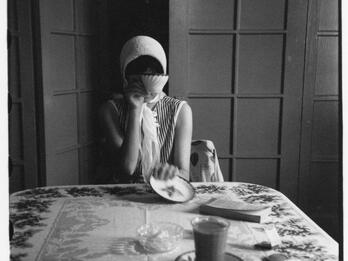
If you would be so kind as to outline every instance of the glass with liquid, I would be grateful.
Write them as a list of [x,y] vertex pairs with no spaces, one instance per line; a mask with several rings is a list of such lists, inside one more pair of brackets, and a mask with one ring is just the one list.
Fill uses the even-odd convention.
[[209,216],[203,216],[201,217],[196,217],[191,221],[193,228],[194,239],[196,252],[196,261],[223,261],[225,257],[225,251],[228,231],[230,224],[227,220],[221,218]]

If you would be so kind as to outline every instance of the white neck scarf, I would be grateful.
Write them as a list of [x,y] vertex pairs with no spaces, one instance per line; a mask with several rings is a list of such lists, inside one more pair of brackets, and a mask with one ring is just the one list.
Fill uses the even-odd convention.
[[[157,132],[158,123],[156,119],[157,115],[147,105],[145,102],[142,107],[140,119],[142,138],[139,148],[141,159],[142,173],[146,182],[148,182],[153,169],[160,161],[160,149]],[[127,87],[127,81],[125,77],[125,70],[127,65],[133,60],[143,55],[148,55],[153,57],[161,63],[165,75],[166,73],[166,55],[161,45],[154,39],[147,36],[136,36],[127,41],[123,47],[121,52],[120,59],[121,73],[122,73],[124,89]],[[159,101],[165,94],[162,92],[156,96],[153,100],[147,103],[154,103]]]

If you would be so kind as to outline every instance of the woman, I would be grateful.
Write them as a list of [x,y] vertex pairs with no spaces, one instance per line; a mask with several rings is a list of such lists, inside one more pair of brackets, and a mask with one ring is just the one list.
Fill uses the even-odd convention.
[[[122,98],[109,100],[101,107],[100,116],[105,139],[105,145],[112,164],[112,175],[101,182],[147,182],[152,174],[157,179],[169,179],[177,175],[189,180],[189,163],[192,133],[192,113],[189,105],[185,102],[165,95],[162,91],[154,93],[144,86],[141,75],[148,74],[166,74],[166,57],[162,46],[153,38],[146,36],[136,36],[127,41],[122,49],[120,57],[120,64],[123,81],[124,96]],[[160,87],[161,91],[165,85],[165,81]]]

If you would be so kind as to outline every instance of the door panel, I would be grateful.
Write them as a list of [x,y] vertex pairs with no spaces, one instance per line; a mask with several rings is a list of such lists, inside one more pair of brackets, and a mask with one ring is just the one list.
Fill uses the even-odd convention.
[[279,168],[277,159],[236,159],[236,173],[235,180],[238,181],[248,182],[252,183],[259,184],[274,188],[278,184],[276,184]]
[[300,127],[302,86],[304,46],[307,0],[282,1],[278,0],[199,1],[175,0],[170,2],[170,53],[169,57],[170,81],[170,95],[188,99],[193,111],[193,139],[211,139],[215,143],[220,160],[223,160],[223,174],[226,180],[236,180],[263,184],[279,189],[295,201],[297,187]]
[[342,213],[339,207],[341,203],[342,175],[341,163],[342,143],[340,135],[341,129],[341,101],[339,60],[340,56],[339,42],[341,34],[339,30],[338,6],[339,0],[328,1],[324,0],[318,1],[310,0],[307,31],[308,29],[306,57],[305,85],[303,99],[303,107],[300,172],[299,201],[301,207],[308,214],[333,237],[337,240],[341,240]]
[[45,147],[46,157],[46,177],[47,185],[76,184],[87,183],[95,167],[94,160],[96,156],[96,138],[95,131],[97,106],[96,105],[96,91],[98,70],[97,47],[98,10],[100,1],[84,0],[66,0],[62,1],[50,0],[39,0],[40,12],[42,58],[42,71],[44,102]]
[[[219,93],[231,93],[231,85],[232,77],[231,73],[232,69],[232,60],[233,40],[232,36],[221,35],[217,36],[205,35],[192,35],[189,40],[189,80],[190,92],[195,93],[210,93],[214,94]],[[217,53],[215,51],[216,49],[224,51]]]
[[79,175],[78,177],[79,169],[79,154],[77,148],[64,148],[64,150],[57,150],[54,154],[46,156],[47,172],[47,181],[48,185],[54,185],[79,184]]
[[325,0],[319,0],[319,6],[317,7],[319,10],[319,22],[318,20],[319,26],[319,30],[326,31],[324,30],[330,31],[330,30],[334,31],[338,31],[339,29],[338,24],[339,26],[339,1],[337,0],[333,0],[329,1]]
[[10,80],[9,91],[14,99],[14,97],[20,97],[21,95],[21,90],[20,85],[21,81],[20,77],[19,58],[20,60],[19,47],[19,40],[17,35],[15,34],[11,34],[10,39],[10,45],[8,46],[9,58],[9,82]]
[[75,75],[76,75],[74,62],[75,56],[75,47],[74,38],[68,35],[51,34],[48,40],[51,47],[49,51],[45,54],[45,58],[50,61],[47,65],[46,71],[46,75],[50,80],[50,88],[53,92],[57,92],[67,90],[72,90],[76,88],[75,81],[76,83]]
[[312,158],[321,158],[325,157],[334,158],[339,154],[339,142],[338,144],[339,136],[338,138],[339,130],[338,122],[339,110],[339,105],[338,101],[316,101],[313,106],[313,120],[312,143]]
[[51,128],[47,128],[45,132],[51,132],[51,138],[50,143],[54,145],[54,149],[59,151],[78,143],[77,122],[77,118],[78,118],[76,109],[77,105],[76,96],[75,94],[66,94],[64,95],[60,95],[54,96],[53,101],[53,112],[50,116],[55,120],[51,122]]
[[245,29],[249,30],[258,29],[263,29],[267,30],[274,29],[284,29],[285,27],[284,22],[287,14],[285,9],[287,5],[286,0],[240,0],[240,29]]
[[12,158],[12,159],[16,159],[20,160],[23,159],[23,153],[24,155],[23,146],[23,128],[22,109],[22,105],[18,103],[16,103],[12,105],[9,122],[10,133],[9,138],[10,147],[9,152]]
[[[213,141],[220,157],[230,154],[231,148],[230,125],[231,117],[231,101],[227,99],[204,99],[199,98],[195,99],[190,99],[190,104],[192,108],[193,114],[194,123],[193,134],[194,139],[207,139]],[[219,117],[215,117],[217,112],[219,113]]]
[[338,61],[339,56],[338,55],[338,37],[318,37],[318,45],[317,68],[316,80],[315,89],[315,95],[338,95],[338,79],[337,75],[339,62]]
[[235,11],[235,0],[222,0],[218,1],[204,0],[190,0],[189,3],[189,12],[190,28],[195,29],[203,29],[201,28],[210,29],[232,29],[234,26],[234,19],[233,15]]
[[49,15],[42,14],[45,20],[46,21],[43,22],[48,24],[54,29],[64,30],[68,30],[72,31],[73,30],[74,22],[74,14],[73,12],[74,8],[73,6],[74,2],[70,0],[61,0],[59,1],[50,1],[46,4],[45,9],[45,10]]
[[[337,199],[337,195],[331,191],[328,193],[324,193],[327,191],[338,187],[339,179],[338,175],[332,175],[339,172],[339,164],[336,162],[324,162],[316,161],[312,163],[311,171],[309,178],[317,182],[311,182],[308,187],[308,194],[313,196],[308,198],[308,205],[306,211],[310,213],[314,213],[317,218],[319,217],[319,222],[323,222],[318,214],[321,213],[324,219],[331,216],[332,221],[337,222],[337,216],[333,215],[333,213],[336,213],[340,206],[340,202]],[[327,231],[332,233],[334,231]]]
[[236,136],[236,154],[246,156],[246,155],[269,156],[278,155],[279,151],[279,137],[280,117],[279,117],[281,105],[280,99],[248,99],[244,98],[242,99],[238,99],[237,111],[237,118],[235,122],[234,130],[236,131],[235,138]]
[[239,93],[248,94],[280,94],[282,91],[282,73],[283,51],[284,46],[283,41],[283,35],[240,35],[239,38],[238,64],[235,65],[238,67],[237,74],[237,87]]

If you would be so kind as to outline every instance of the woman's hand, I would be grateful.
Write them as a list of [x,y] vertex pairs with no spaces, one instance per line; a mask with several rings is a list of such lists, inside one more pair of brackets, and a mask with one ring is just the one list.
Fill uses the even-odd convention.
[[176,166],[166,163],[164,164],[159,164],[154,168],[153,173],[154,178],[164,180],[172,179],[173,178],[179,174],[179,170]]
[[131,80],[128,85],[124,90],[125,97],[130,107],[130,109],[140,109],[144,102],[144,98],[147,94],[143,85],[141,81],[139,80]]

